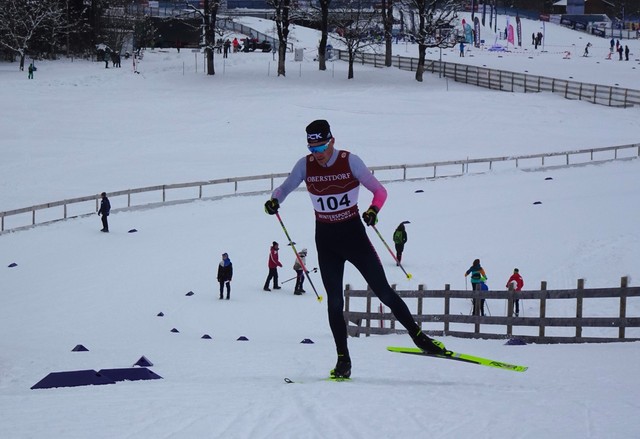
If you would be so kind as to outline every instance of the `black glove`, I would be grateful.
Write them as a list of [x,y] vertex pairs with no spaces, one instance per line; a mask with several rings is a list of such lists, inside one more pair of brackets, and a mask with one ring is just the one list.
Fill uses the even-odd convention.
[[270,215],[273,215],[277,213],[280,206],[278,200],[274,198],[272,198],[265,203],[265,212]]
[[373,206],[370,206],[368,210],[364,212],[362,216],[364,223],[368,226],[372,226],[376,224],[377,224],[377,218],[378,208],[372,205]]

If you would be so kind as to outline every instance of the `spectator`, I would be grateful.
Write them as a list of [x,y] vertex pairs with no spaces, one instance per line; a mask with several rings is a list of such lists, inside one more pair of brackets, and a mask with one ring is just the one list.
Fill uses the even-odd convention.
[[629,55],[630,51],[628,45],[625,45],[624,54],[625,52],[625,60],[628,61],[629,61]]
[[294,289],[294,295],[300,295],[305,292],[303,286],[305,275],[304,270],[306,266],[307,249],[303,248],[298,254],[299,259],[302,261],[302,266],[299,261],[297,257],[293,267],[293,268],[297,275],[296,278],[296,283]]
[[224,43],[223,59],[224,58],[228,58],[229,48],[230,50],[231,43],[229,39],[226,39]]
[[101,205],[97,215],[102,215],[101,219],[103,227],[101,230],[101,232],[109,233],[108,216],[109,216],[111,207],[110,202],[105,192],[101,192]]
[[234,39],[232,43],[233,48],[233,52],[236,53],[240,50],[239,49],[240,44],[237,38],[238,37],[234,37]]
[[28,71],[28,79],[34,79],[34,73],[35,67],[32,61],[32,63],[29,64]]
[[219,299],[222,300],[224,287],[226,286],[226,300],[230,300],[230,283],[232,279],[233,273],[233,266],[228,256],[228,253],[223,253],[221,262],[219,264],[217,274],[217,278],[220,287],[219,292]]
[[[482,291],[482,285],[487,279],[486,274],[480,263],[480,259],[475,259],[472,265],[465,273],[465,277],[471,274],[471,282],[473,291]],[[479,298],[472,299],[473,305],[472,315],[480,315],[484,316],[484,301]]]
[[278,250],[279,252],[279,245],[275,240],[270,249],[270,252],[268,262],[269,273],[264,285],[263,291],[272,291],[269,287],[269,283],[273,278],[273,289],[277,290],[282,288],[278,284],[278,275],[277,268],[283,266],[279,261]]
[[[515,268],[512,275],[507,281],[506,288],[510,291],[517,291],[515,292],[521,291],[524,285],[523,279],[519,273],[519,269]],[[514,316],[519,317],[519,299],[515,295],[514,302]]]
[[464,57],[464,51],[465,45],[464,47],[464,42],[461,41],[459,47],[459,55],[460,57]]
[[623,52],[624,50],[621,44],[619,47],[618,45],[619,60],[622,60],[623,58]]
[[396,229],[393,235],[393,240],[395,245],[396,253],[397,265],[399,266],[401,262],[403,250],[408,238],[406,232],[404,223],[401,223]]

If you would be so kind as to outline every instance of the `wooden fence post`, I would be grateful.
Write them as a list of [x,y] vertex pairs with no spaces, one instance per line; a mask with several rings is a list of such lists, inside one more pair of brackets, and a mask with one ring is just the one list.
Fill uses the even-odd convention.
[[[539,337],[542,338],[545,336],[545,323],[544,323],[546,316],[546,297],[541,295],[540,302],[540,311],[539,315],[540,319],[539,333]],[[547,281],[541,281],[540,291],[547,291]]]
[[445,289],[444,300],[444,334],[442,334],[446,336],[449,330],[450,305],[450,284],[445,284],[444,291]]
[[365,333],[367,337],[370,336],[371,331],[371,315],[372,295],[372,291],[369,285],[367,285],[366,309],[367,318],[366,319],[366,331]]
[[584,289],[584,279],[578,279],[577,283],[576,302],[576,318],[578,319],[576,323],[576,338],[579,339],[582,337],[582,324],[581,320],[583,316],[583,294],[582,290]]
[[[350,291],[351,289],[350,284],[346,284],[345,287],[344,293],[345,301],[345,307],[343,315],[344,315],[345,323],[348,328],[351,319],[350,316]],[[359,328],[355,336],[359,338]],[[360,327],[359,323],[357,326]]]
[[[621,278],[620,304],[620,314],[619,316],[621,320],[626,319],[626,305],[627,299],[626,301],[627,295],[626,289],[628,286],[628,277],[627,276]],[[624,340],[625,334],[626,322],[622,321],[619,330],[619,338]]]
[[[422,316],[423,314],[423,297],[422,295],[424,291],[424,285],[419,283],[418,288],[419,296],[418,294],[417,312],[417,316]],[[421,330],[422,328],[422,322],[419,322],[419,326]]]
[[513,325],[512,323],[513,319],[513,315],[514,293],[513,283],[509,283],[509,288],[507,294],[507,322],[506,335],[510,337],[512,336]]

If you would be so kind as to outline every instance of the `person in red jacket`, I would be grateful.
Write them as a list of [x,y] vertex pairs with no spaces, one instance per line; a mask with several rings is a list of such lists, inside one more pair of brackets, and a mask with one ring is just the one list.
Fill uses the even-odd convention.
[[[506,285],[507,289],[515,291],[521,291],[524,285],[523,277],[519,273],[519,269],[515,268],[513,273],[509,279]],[[519,299],[515,297],[514,302],[514,307],[515,311],[514,314],[516,317],[519,316]]]
[[277,290],[282,288],[278,284],[278,275],[277,268],[283,266],[279,261],[278,250],[279,252],[279,247],[278,243],[274,241],[270,250],[268,262],[269,273],[264,285],[263,291],[272,291],[269,287],[269,283],[273,278],[273,289]]

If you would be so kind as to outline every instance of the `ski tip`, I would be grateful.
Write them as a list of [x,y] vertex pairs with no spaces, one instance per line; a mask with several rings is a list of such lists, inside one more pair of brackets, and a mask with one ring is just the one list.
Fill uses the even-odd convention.
[[317,299],[318,302],[321,303],[323,299],[323,298],[322,296],[318,296]]
[[410,273],[407,273],[407,278],[410,279],[414,276]]

